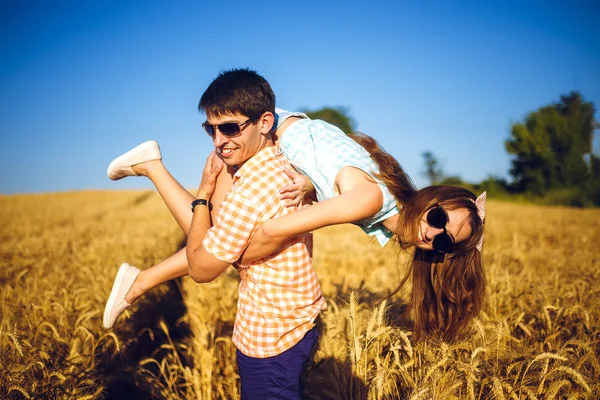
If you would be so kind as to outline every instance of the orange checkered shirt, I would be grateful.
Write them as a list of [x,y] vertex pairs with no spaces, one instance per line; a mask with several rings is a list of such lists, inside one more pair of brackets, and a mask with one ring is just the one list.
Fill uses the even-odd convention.
[[[307,233],[288,240],[279,251],[265,258],[240,267],[247,270],[247,284],[245,289],[240,283],[236,317],[233,334],[233,342],[242,353],[250,357],[263,358],[278,355],[289,349],[301,340],[308,331],[314,327],[314,320],[326,306],[312,263],[312,234]],[[279,190],[292,181],[283,171],[292,167],[276,146],[269,146],[244,163],[234,176],[232,188],[221,203],[221,207],[212,227],[205,236],[203,246],[207,251],[220,260],[233,264],[239,259],[256,230],[267,220],[292,212],[280,198]]]

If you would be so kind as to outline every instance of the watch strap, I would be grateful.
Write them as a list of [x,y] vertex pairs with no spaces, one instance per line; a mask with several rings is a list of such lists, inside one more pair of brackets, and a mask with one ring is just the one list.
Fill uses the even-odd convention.
[[195,208],[195,207],[199,205],[203,205],[208,207],[209,211],[212,211],[212,205],[210,201],[205,199],[194,199],[191,204],[191,209],[193,213]]

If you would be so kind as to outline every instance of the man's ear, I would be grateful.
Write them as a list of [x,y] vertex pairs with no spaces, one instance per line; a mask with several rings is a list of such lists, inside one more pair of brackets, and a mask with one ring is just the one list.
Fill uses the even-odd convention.
[[258,122],[261,126],[261,134],[266,135],[270,133],[273,129],[274,123],[275,123],[275,119],[274,114],[268,111],[264,113],[263,113]]

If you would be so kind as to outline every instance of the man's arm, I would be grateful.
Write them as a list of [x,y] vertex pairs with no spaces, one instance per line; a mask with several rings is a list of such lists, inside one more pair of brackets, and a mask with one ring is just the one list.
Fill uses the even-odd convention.
[[[211,226],[211,219],[209,207],[204,205],[199,205],[195,207],[188,237],[186,253],[188,261],[188,272],[194,281],[200,283],[212,281],[224,271],[225,271],[230,264],[216,258],[205,250],[202,245],[203,240],[207,232]],[[215,190],[217,177],[224,166],[213,152],[207,159],[202,178],[196,197],[203,199],[210,200]]]
[[222,273],[229,267],[230,263],[225,262],[218,259],[204,249],[202,242],[210,226],[210,213],[208,207],[200,205],[196,207],[193,217],[187,243],[187,247],[188,271],[191,278],[196,282],[203,283],[212,281]]

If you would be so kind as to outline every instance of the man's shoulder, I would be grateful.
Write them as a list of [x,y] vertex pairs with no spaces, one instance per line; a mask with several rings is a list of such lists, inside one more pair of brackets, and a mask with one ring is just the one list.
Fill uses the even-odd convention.
[[292,168],[288,160],[279,151],[275,151],[267,157],[263,157],[259,162],[252,164],[251,168],[243,170],[234,183],[233,188],[235,192],[244,197],[258,198],[271,197],[279,194],[279,190],[284,186],[290,183],[290,179],[284,171],[287,168]]

